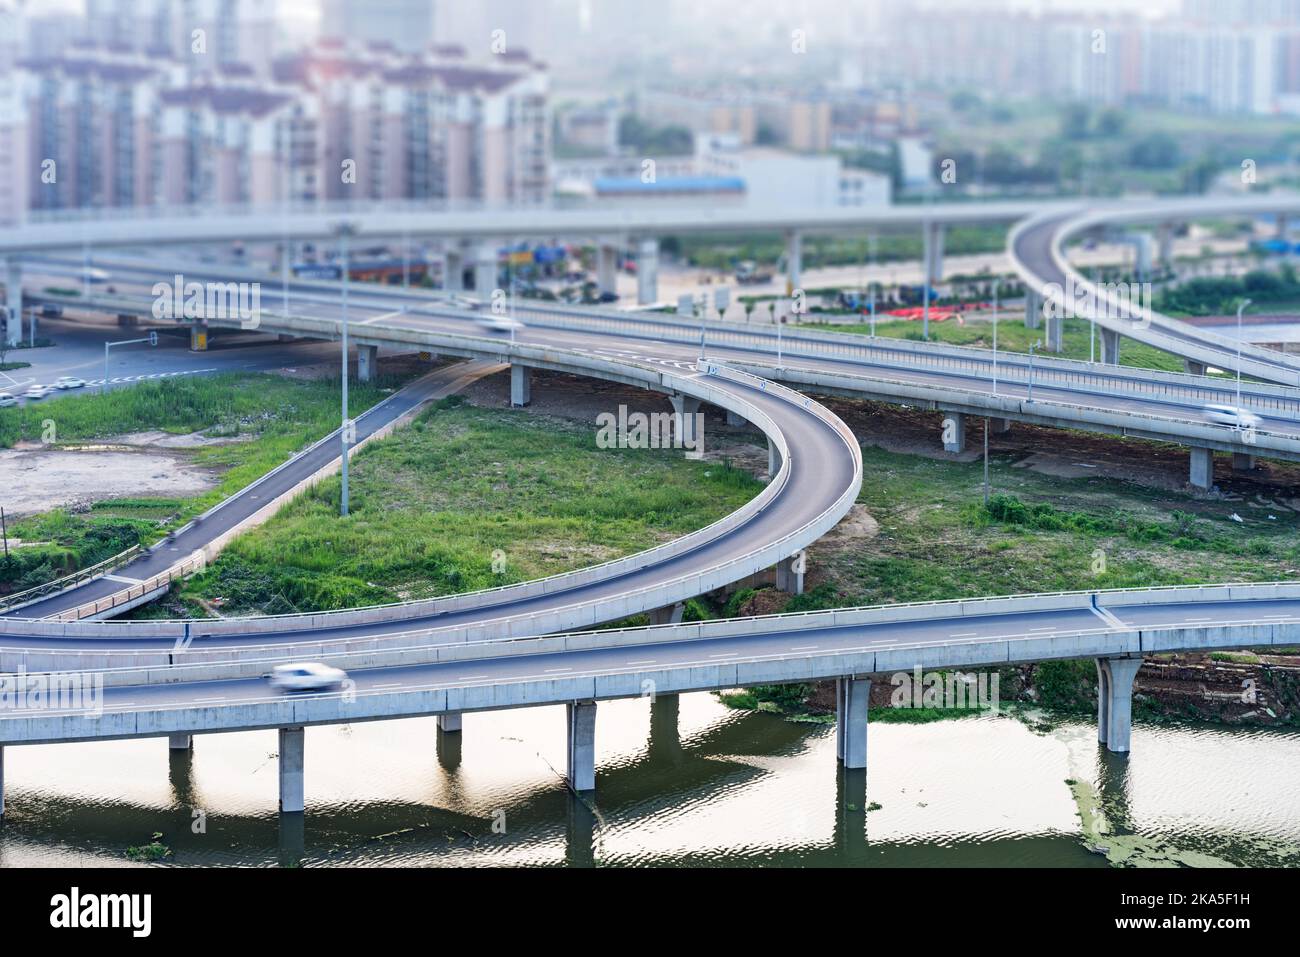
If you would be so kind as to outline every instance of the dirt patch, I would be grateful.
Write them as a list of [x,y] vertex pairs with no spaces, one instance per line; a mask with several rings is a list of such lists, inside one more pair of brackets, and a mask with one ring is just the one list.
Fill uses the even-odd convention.
[[211,436],[202,431],[181,435],[159,431],[147,431],[118,436],[105,440],[102,445],[116,445],[133,447],[180,448],[193,448],[234,444],[250,441],[255,437],[252,433],[236,436]]
[[123,497],[187,497],[202,494],[216,485],[219,478],[217,471],[197,467],[184,456],[161,452],[104,450],[83,451],[40,448],[0,450],[0,487],[7,488],[6,511],[14,515],[44,512],[52,509]]
[[879,524],[863,504],[855,504],[841,521],[818,541],[817,546],[818,550],[826,549],[831,550],[847,547],[873,539],[879,534]]
[[[423,374],[454,362],[463,361],[458,359],[420,359],[421,353],[404,353],[396,355],[379,357],[377,364],[378,373],[382,375],[390,374],[397,375]],[[337,358],[331,361],[298,364],[263,371],[292,379],[308,381],[336,378],[340,377],[340,367]],[[354,382],[357,375],[357,363],[355,358],[350,361],[349,368]]]
[[737,617],[751,617],[777,614],[781,612],[789,601],[791,596],[774,588],[762,588],[755,591],[753,595],[738,606]]

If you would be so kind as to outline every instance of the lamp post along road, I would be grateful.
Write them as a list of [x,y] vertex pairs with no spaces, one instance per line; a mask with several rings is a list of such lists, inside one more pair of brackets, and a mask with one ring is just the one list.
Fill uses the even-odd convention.
[[158,339],[156,331],[151,331],[147,337],[128,340],[105,342],[104,347],[104,376],[101,388],[101,395],[106,393],[109,382],[109,355],[111,347],[143,343],[147,343],[152,347],[157,345]]
[[1242,363],[1242,343],[1243,339],[1242,318],[1245,308],[1253,303],[1248,297],[1240,303],[1237,310],[1237,334],[1238,338],[1237,347],[1236,380],[1236,406],[1240,411],[1241,407]]
[[349,236],[355,231],[351,224],[340,224],[338,231],[340,247],[341,281],[341,386],[342,390],[341,407],[341,494],[340,515],[346,517],[349,513],[349,469],[350,429],[348,387],[349,383],[349,319],[348,312],[349,272]]

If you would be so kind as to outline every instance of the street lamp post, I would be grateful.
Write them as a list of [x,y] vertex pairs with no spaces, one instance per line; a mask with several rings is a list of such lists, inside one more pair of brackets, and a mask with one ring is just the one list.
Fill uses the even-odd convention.
[[355,231],[355,227],[348,223],[341,223],[338,229],[342,287],[341,296],[341,386],[342,390],[341,409],[341,500],[340,515],[345,518],[349,513],[349,471],[350,429],[348,392],[349,380],[349,331],[348,298],[350,277],[349,254],[349,238]]
[[997,395],[998,384],[997,375],[998,370],[997,361],[997,354],[998,340],[997,336],[999,312],[999,281],[995,279],[992,286],[993,300],[993,327],[992,350],[992,394]]
[[1247,298],[1240,303],[1237,312],[1237,334],[1238,338],[1237,349],[1236,376],[1236,405],[1239,410],[1241,405],[1242,363],[1242,318],[1244,309],[1252,303],[1251,299]]
[[1033,398],[1032,393],[1033,387],[1034,365],[1034,360],[1035,350],[1043,345],[1041,339],[1031,343],[1029,350],[1029,365],[1028,374],[1027,403],[1033,403]]

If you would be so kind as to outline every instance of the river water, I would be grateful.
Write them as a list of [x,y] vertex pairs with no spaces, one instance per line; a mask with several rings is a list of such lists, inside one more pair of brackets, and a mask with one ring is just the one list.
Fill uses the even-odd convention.
[[461,735],[440,735],[432,718],[306,729],[306,815],[278,814],[275,731],[197,736],[192,751],[170,753],[164,738],[5,749],[6,822],[0,830],[0,866],[138,865],[127,853],[159,832],[171,865],[328,866],[332,865],[745,866],[1037,866],[1300,865],[1300,732],[1138,725],[1131,755],[1119,758],[1099,749],[1092,721],[1054,719],[1050,726],[1002,714],[920,725],[872,723],[866,773],[837,769],[833,725],[794,722],[774,713],[730,711],[709,693],[600,703],[597,727],[597,791],[585,799],[575,799],[563,785],[564,711],[558,707],[466,715]]

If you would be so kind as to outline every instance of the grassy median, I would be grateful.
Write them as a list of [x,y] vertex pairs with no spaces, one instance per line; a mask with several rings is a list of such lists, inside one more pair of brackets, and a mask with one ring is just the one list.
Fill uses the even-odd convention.
[[340,479],[327,480],[264,525],[236,539],[209,571],[186,584],[182,597],[213,603],[223,613],[306,611],[433,596],[503,585],[592,565],[635,552],[702,527],[743,505],[763,487],[751,475],[724,464],[687,461],[679,450],[600,450],[592,426],[518,411],[471,407],[454,396],[437,404],[406,429],[356,455],[350,474],[350,517],[339,519]]

